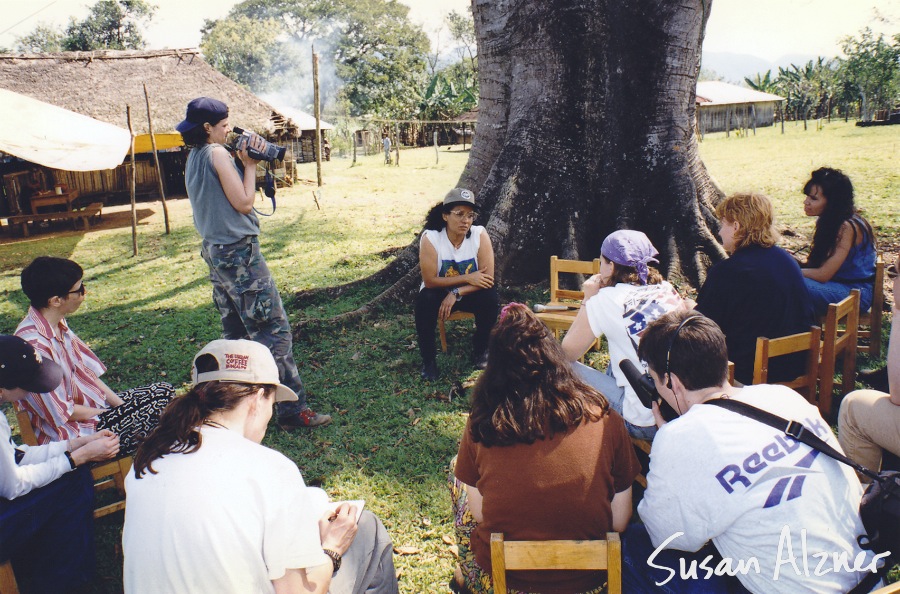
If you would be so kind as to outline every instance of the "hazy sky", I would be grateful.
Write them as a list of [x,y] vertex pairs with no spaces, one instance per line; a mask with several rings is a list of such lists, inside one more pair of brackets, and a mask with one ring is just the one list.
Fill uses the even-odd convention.
[[[708,51],[746,53],[770,60],[792,53],[834,56],[840,53],[838,40],[845,35],[854,35],[865,25],[892,34],[900,32],[900,0],[714,0],[704,47]],[[146,35],[152,48],[178,48],[197,47],[200,40],[199,30],[204,20],[223,17],[234,4],[236,0],[150,0],[159,7]],[[0,46],[12,47],[16,36],[25,35],[41,22],[64,24],[70,15],[82,19],[94,0],[0,0],[0,13],[3,17],[0,27]],[[470,0],[400,0],[411,7],[411,18],[420,23],[432,37],[442,24],[443,15],[451,10],[466,11]],[[876,10],[891,21],[882,24],[875,21]]]

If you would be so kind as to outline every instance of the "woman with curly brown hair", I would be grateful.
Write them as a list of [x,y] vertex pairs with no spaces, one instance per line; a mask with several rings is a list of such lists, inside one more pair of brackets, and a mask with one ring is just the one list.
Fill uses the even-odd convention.
[[[490,591],[490,533],[501,532],[510,540],[597,539],[609,531],[624,531],[632,512],[631,485],[640,469],[622,419],[609,406],[604,396],[580,380],[566,360],[559,344],[547,327],[523,304],[512,303],[504,307],[489,343],[487,368],[473,389],[470,419],[463,434],[451,481],[460,565],[455,581],[475,593]],[[604,572],[541,571],[517,573],[508,577],[510,588],[544,592],[594,592],[604,584]]]

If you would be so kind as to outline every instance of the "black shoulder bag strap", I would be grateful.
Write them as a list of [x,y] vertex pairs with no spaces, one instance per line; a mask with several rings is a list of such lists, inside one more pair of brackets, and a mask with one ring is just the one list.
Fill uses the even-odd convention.
[[[855,462],[839,452],[806,428],[799,421],[790,421],[769,412],[740,401],[722,398],[707,400],[703,403],[714,405],[742,415],[782,431],[787,435],[830,457],[851,467],[874,480],[879,480],[879,474]],[[870,592],[890,566],[886,563],[882,569],[874,573],[868,573],[858,585],[847,594],[860,594],[866,592]]]

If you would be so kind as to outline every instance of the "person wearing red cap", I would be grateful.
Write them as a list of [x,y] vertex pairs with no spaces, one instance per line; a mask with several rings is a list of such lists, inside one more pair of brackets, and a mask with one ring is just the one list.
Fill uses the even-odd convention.
[[258,237],[260,230],[259,221],[253,209],[256,191],[256,167],[259,161],[249,157],[248,148],[262,150],[265,140],[254,134],[248,147],[237,152],[239,165],[224,146],[230,130],[227,104],[212,98],[198,97],[188,104],[185,119],[175,127],[190,150],[186,163],[185,181],[195,226],[202,238],[201,255],[209,267],[214,302],[220,312],[224,339],[251,339],[267,346],[275,358],[282,381],[298,394],[299,401],[278,403],[278,425],[285,430],[328,425],[332,416],[317,413],[308,407],[306,392],[293,357],[291,329],[278,290],[261,252]]
[[[88,463],[114,457],[119,451],[119,437],[107,430],[83,437],[37,446],[14,446],[11,439],[11,430],[5,415],[0,414],[0,561],[10,559],[22,591],[47,592],[69,592],[87,584],[92,579],[94,562],[93,529],[93,482]],[[44,358],[26,341],[16,336],[0,335],[0,404],[24,399],[30,392],[49,392],[59,385],[63,377],[62,369],[54,362]]]

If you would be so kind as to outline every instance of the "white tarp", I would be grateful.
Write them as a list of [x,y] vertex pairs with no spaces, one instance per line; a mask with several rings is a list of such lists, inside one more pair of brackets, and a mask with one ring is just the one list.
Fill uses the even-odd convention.
[[52,168],[73,171],[89,171],[115,168],[122,163],[130,148],[130,135],[127,130],[8,90],[0,89],[0,150],[20,158]]

